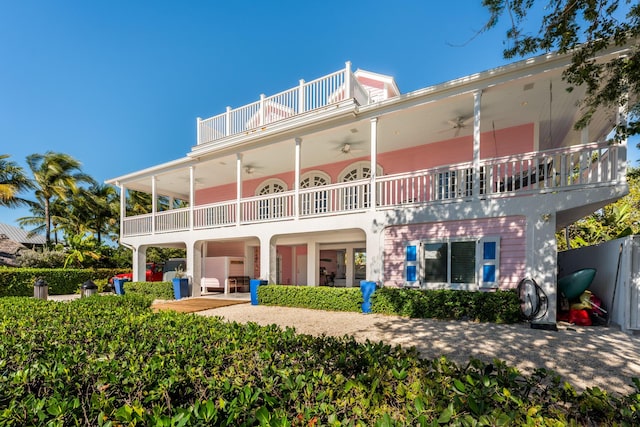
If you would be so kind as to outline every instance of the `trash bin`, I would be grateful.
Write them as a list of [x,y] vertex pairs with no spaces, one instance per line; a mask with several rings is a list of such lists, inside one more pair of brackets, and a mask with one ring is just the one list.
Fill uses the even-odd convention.
[[81,287],[81,298],[88,297],[97,294],[98,290],[98,288],[96,284],[92,281],[88,280],[82,284]]
[[362,312],[366,314],[371,312],[371,298],[376,288],[376,283],[371,281],[361,281],[360,286],[363,298],[362,308]]
[[178,300],[189,296],[189,278],[174,278],[172,279],[174,294],[174,299]]
[[48,296],[48,286],[47,282],[44,279],[40,278],[34,282],[34,298],[39,299],[47,300]]
[[124,283],[128,281],[128,279],[124,278],[114,278],[113,281],[115,292],[118,295],[124,295],[125,293],[124,287]]
[[255,279],[251,279],[250,282],[250,287],[251,305],[258,305],[258,287],[263,285],[267,285],[269,283],[265,280]]

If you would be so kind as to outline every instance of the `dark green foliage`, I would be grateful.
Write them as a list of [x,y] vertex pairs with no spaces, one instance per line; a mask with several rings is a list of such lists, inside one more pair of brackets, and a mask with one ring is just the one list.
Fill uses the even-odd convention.
[[372,312],[377,313],[406,316],[414,318],[431,318],[503,323],[513,323],[520,321],[520,306],[517,294],[513,291],[479,292],[452,290],[421,290],[388,288],[376,289],[372,297]]
[[638,425],[640,421],[640,392],[617,398],[595,388],[579,394],[569,385],[561,385],[557,374],[543,369],[528,377],[498,361],[488,364],[475,360],[461,367],[442,358],[431,361],[419,359],[414,351],[371,342],[357,344],[353,338],[314,337],[295,334],[294,330],[224,322],[219,319],[167,312],[153,313],[148,309],[150,298],[126,296],[95,296],[66,303],[20,298],[0,298],[0,426],[59,425],[247,426],[251,425],[306,426],[324,425],[339,426],[520,425]]
[[125,282],[124,286],[125,294],[126,295],[130,294],[147,296],[153,299],[170,300],[174,299],[173,285],[172,282]]
[[0,297],[9,296],[32,296],[34,282],[39,278],[45,279],[49,286],[48,291],[49,295],[56,295],[73,294],[79,289],[80,285],[88,280],[94,281],[107,279],[119,273],[124,272],[120,269],[56,269],[34,268],[0,268]]
[[270,305],[307,308],[332,311],[346,311],[357,312],[361,311],[362,295],[359,288],[312,287],[308,286],[293,286],[270,285],[266,286],[259,286],[258,291],[259,303],[265,305]]

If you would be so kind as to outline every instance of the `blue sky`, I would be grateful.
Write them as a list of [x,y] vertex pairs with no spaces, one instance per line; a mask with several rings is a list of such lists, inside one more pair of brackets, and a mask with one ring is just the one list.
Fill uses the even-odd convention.
[[[26,168],[25,159],[29,154],[53,151],[68,153],[83,163],[83,171],[100,181],[182,157],[195,145],[196,117],[208,117],[222,113],[227,105],[236,107],[258,100],[260,93],[271,94],[296,86],[299,79],[311,80],[342,68],[348,59],[354,67],[394,76],[403,93],[508,63],[502,57],[504,26],[473,38],[489,16],[477,0],[419,1],[318,1],[314,2],[274,1],[217,2],[213,1],[66,1],[0,0],[0,152]],[[29,214],[27,210],[0,208],[0,222],[16,225],[15,219]],[[636,140],[629,143],[633,165],[637,165]]]

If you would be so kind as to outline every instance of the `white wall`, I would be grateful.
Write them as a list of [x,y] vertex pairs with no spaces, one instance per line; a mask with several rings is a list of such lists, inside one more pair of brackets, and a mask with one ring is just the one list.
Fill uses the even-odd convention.
[[[558,253],[559,278],[583,268],[595,268],[597,271],[593,282],[589,289],[602,300],[611,317],[612,323],[620,326],[623,331],[630,332],[640,329],[640,236],[630,236],[597,245]],[[615,291],[615,301],[612,305]],[[618,262],[620,265],[618,275]],[[618,278],[616,287],[616,277]]]

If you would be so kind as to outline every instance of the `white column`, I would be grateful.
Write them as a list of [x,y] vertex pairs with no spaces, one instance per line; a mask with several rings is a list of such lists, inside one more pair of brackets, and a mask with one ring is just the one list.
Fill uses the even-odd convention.
[[354,249],[352,245],[346,248],[345,260],[346,276],[346,282],[345,287],[354,287]]
[[126,191],[127,191],[125,186],[119,183],[117,185],[119,186],[120,190],[120,236],[121,238],[124,234],[124,224],[126,216]]
[[[618,150],[618,179],[623,181],[626,180],[627,164],[627,149],[628,139],[626,135],[621,141]],[[618,111],[616,119],[616,125],[623,125],[626,127],[628,124],[628,92],[625,97],[624,103],[618,107]]]
[[547,310],[543,317],[537,319],[534,323],[551,327],[556,324],[557,284],[557,247],[555,235],[555,229],[556,219],[553,213],[553,207],[542,206],[540,210],[527,216],[528,237],[527,242],[527,275],[533,279],[544,292],[547,298]]
[[481,101],[482,91],[479,90],[474,92],[474,118],[473,141],[473,197],[480,198],[480,181],[481,177],[480,170],[480,141],[481,133],[480,128],[481,120]]
[[305,81],[302,79],[299,80],[298,99],[298,114],[305,112],[305,94],[304,87]]
[[186,272],[187,276],[190,280],[191,292],[192,296],[201,296],[201,286],[200,286],[202,275],[202,250],[203,242],[197,242],[195,243],[187,243],[186,258]]
[[259,125],[261,126],[265,124],[265,96],[266,95],[262,94],[260,95],[260,99],[259,106],[260,104],[259,111]]
[[319,283],[319,244],[314,241],[309,241],[307,245],[307,286],[317,286]]
[[242,158],[243,160],[242,154],[238,153],[236,160],[236,221],[236,225],[239,226],[241,222],[241,210],[242,188]]
[[193,231],[195,219],[194,217],[195,195],[195,167],[190,165],[189,170],[189,176],[190,185],[189,198],[189,229]]
[[302,138],[295,138],[295,159],[294,182],[294,218],[299,220],[300,202],[300,180],[301,158],[301,146]]
[[146,252],[147,246],[139,246],[133,248],[132,267],[132,281],[146,281]]
[[260,280],[267,280],[269,284],[274,284],[276,281],[276,262],[277,254],[275,240],[273,237],[260,237]]
[[345,100],[348,100],[352,98],[351,87],[352,85],[351,78],[352,80],[351,63],[352,62],[348,61],[345,64]]
[[155,234],[156,212],[157,214],[157,204],[156,183],[156,177],[154,174],[151,179],[152,179],[152,215],[151,219],[152,223],[152,234]]
[[[382,248],[381,235],[378,230],[374,229],[375,225],[371,225],[371,228],[366,231],[366,281],[383,282],[383,253]],[[355,286],[359,286],[358,282]]]
[[370,119],[371,134],[370,149],[370,169],[371,173],[370,184],[370,209],[374,211],[376,210],[377,202],[377,187],[376,183],[377,173],[377,127],[378,117]]
[[197,128],[196,137],[196,145],[199,145],[201,142],[201,126],[200,126],[202,119],[199,117],[197,117],[196,120],[196,130]]
[[231,110],[232,110],[230,106],[226,106],[225,126],[225,135],[228,136],[231,134],[231,127],[232,123],[231,116]]

